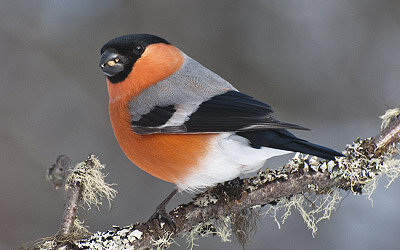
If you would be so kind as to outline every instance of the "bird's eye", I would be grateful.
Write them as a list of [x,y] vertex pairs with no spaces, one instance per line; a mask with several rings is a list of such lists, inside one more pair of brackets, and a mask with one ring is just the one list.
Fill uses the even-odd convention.
[[136,45],[133,50],[133,53],[137,55],[141,55],[143,52],[144,51],[144,47],[141,45]]

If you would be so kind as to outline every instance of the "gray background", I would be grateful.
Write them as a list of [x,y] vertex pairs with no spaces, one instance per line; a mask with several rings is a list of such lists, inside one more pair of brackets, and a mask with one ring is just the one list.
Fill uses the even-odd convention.
[[[117,189],[119,193],[110,210],[106,206],[79,214],[92,231],[109,229],[113,225],[125,225],[147,219],[162,199],[173,189],[173,185],[159,180],[134,167],[123,154],[114,137],[108,118],[108,96],[104,77],[98,67],[99,50],[104,43],[113,37],[129,33],[153,33],[165,38],[201,63],[224,77],[239,89],[272,105],[279,119],[312,128],[311,132],[295,132],[299,136],[339,150],[356,138],[378,134],[380,123],[378,117],[386,108],[399,106],[400,86],[400,2],[379,0],[351,1],[261,1],[186,1],[57,1],[0,1],[0,73],[1,77],[0,100],[0,249],[15,248],[26,242],[54,234],[58,229],[63,211],[64,197],[63,191],[55,191],[45,180],[45,171],[59,154],[68,154],[74,162],[84,160],[88,154],[95,153],[107,167],[108,181],[118,183]],[[297,214],[290,217],[280,231],[270,218],[261,218],[257,232],[247,249],[398,249],[400,244],[399,183],[395,183],[387,190],[382,186],[374,196],[374,206],[364,197],[350,195],[328,222],[321,223],[319,232],[315,240]],[[201,249],[241,249],[240,245],[233,243],[222,244],[216,236],[198,241]],[[190,200],[190,194],[182,194],[170,206]],[[186,243],[178,239],[182,248]]]

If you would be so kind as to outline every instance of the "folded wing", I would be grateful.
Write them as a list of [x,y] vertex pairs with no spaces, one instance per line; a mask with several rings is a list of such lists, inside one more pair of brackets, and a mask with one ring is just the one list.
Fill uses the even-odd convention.
[[[213,97],[199,105],[198,109],[188,115],[186,119],[179,125],[169,122],[174,116],[176,112],[185,113],[185,110],[179,110],[185,105],[170,105],[162,107],[156,106],[148,113],[143,115],[139,120],[131,122],[133,130],[139,134],[164,133],[205,133],[234,132],[253,131],[275,129],[294,129],[309,130],[298,125],[282,122],[276,119],[272,115],[273,111],[270,106],[252,97],[237,91],[228,91],[224,93]],[[168,126],[169,123],[174,125]]]

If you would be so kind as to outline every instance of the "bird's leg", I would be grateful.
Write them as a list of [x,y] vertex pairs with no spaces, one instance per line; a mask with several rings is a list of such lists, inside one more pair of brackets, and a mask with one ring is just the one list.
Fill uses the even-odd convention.
[[176,187],[158,206],[153,214],[148,221],[151,221],[155,219],[161,219],[171,226],[173,226],[175,230],[176,228],[176,226],[174,221],[171,215],[166,212],[166,206],[173,197],[178,191],[178,190]]

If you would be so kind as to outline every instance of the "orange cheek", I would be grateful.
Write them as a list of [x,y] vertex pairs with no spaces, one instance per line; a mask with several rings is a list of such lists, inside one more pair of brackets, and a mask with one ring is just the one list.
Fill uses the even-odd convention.
[[116,102],[124,98],[131,98],[137,96],[146,88],[170,76],[180,68],[183,62],[183,57],[179,49],[171,45],[163,44],[154,44],[148,46],[142,56],[135,63],[131,72],[125,80],[115,84],[108,82],[108,89],[110,102]]

